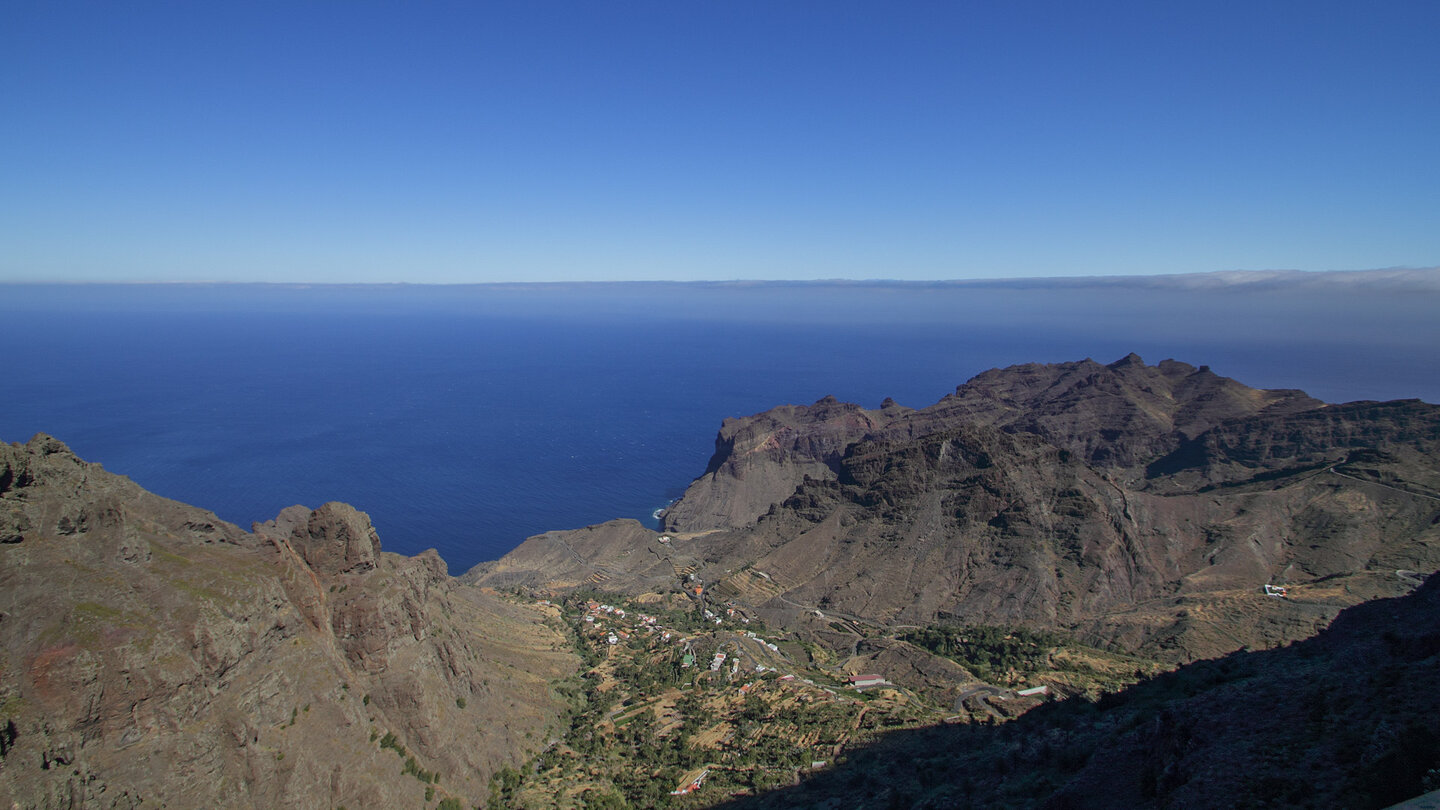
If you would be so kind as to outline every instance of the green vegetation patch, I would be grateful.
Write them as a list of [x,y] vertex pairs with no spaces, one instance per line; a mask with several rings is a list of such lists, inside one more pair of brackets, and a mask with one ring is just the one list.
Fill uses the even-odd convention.
[[992,680],[1012,671],[1030,673],[1051,669],[1051,655],[1058,648],[1068,643],[1069,639],[1059,633],[983,625],[968,626],[948,625],[936,625],[902,634],[901,639],[955,661],[983,680]]
[[1037,675],[1046,674],[1048,682],[1064,685],[1093,696],[1127,686],[1154,675],[1163,668],[1159,663],[1148,659],[1106,651],[1080,643],[1060,632],[987,625],[936,625],[902,634],[901,639],[957,662],[982,680],[997,683],[1033,682]]
[[[738,793],[762,792],[790,784],[820,762],[833,762],[836,750],[870,738],[882,730],[937,721],[940,716],[917,703],[872,696],[864,701],[805,682],[804,678],[828,680],[812,669],[782,683],[778,674],[746,671],[732,678],[727,668],[712,672],[707,665],[717,648],[734,651],[735,633],[694,618],[699,610],[668,612],[656,603],[637,605],[620,596],[591,592],[572,595],[563,606],[576,647],[588,666],[581,676],[550,683],[552,690],[571,705],[558,739],[522,768],[500,770],[491,780],[488,808],[672,808],[708,806]],[[585,619],[588,601],[626,609],[627,617],[603,613],[596,619],[610,629],[630,628],[631,638],[613,645]],[[657,616],[659,625],[675,633],[680,618],[691,619],[698,630],[683,641],[662,639],[639,628],[638,613]],[[701,786],[690,795],[670,795],[705,772]],[[691,666],[683,666],[686,648],[695,656]],[[803,663],[810,656],[797,647]]]

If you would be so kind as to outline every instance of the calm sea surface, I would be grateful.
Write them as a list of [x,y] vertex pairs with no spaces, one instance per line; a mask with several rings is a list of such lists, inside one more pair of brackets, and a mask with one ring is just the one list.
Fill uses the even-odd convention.
[[1440,402],[1440,301],[1435,294],[1388,290],[1188,290],[1138,285],[633,285],[448,287],[0,286],[5,395],[0,400],[0,441],[23,441],[41,430],[159,494],[208,508],[245,528],[294,503],[350,502],[371,515],[386,549],[411,554],[435,546],[456,573],[508,551],[529,535],[626,516],[646,521],[705,469],[721,419],[831,395],[875,408],[887,395],[912,408],[929,405],[981,370],[1010,364],[1092,358],[1107,363],[1135,350],[1150,364],[1172,356],[1258,387],[1296,387],[1330,401],[1416,397]]

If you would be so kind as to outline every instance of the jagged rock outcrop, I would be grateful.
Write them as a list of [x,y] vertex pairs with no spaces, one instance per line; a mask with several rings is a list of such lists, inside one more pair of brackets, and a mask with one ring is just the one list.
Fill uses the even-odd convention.
[[683,497],[664,511],[663,522],[666,531],[685,532],[746,525],[790,492],[807,477],[830,477],[847,447],[907,411],[892,404],[873,412],[828,396],[808,407],[782,406],[746,419],[725,419],[716,440],[716,450],[704,474],[690,485]]
[[240,546],[254,546],[253,538],[209,512],[155,496],[127,479],[107,473],[99,465],[82,462],[59,439],[39,433],[21,448],[0,445],[0,538],[5,543],[21,543],[27,538],[48,537],[75,538],[85,536],[87,553],[99,562],[105,559],[125,563],[147,562],[150,551],[143,538],[153,532],[186,538],[200,544],[221,543]]
[[576,665],[558,634],[532,608],[506,602],[452,581],[434,551],[410,559],[380,552],[378,537],[365,515],[343,504],[290,508],[249,534],[205,511],[159,497],[76,457],[59,442],[42,434],[25,445],[0,446],[0,636],[0,805],[26,807],[421,807],[428,787],[471,806],[484,801],[489,773],[517,761],[559,711],[547,684]]
[[379,538],[368,517],[347,504],[332,502],[324,505],[310,514],[303,527],[297,526],[290,535],[290,541],[313,570],[322,575],[333,575],[366,572],[375,569],[380,551]]

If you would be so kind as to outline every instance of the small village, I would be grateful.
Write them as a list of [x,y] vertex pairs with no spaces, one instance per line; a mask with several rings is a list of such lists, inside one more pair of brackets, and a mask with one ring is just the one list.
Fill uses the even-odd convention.
[[494,807],[603,807],[612,795],[617,806],[686,807],[793,784],[834,764],[847,748],[883,730],[939,722],[944,715],[875,674],[842,677],[794,662],[807,659],[802,645],[783,634],[769,633],[760,621],[734,605],[703,607],[696,601],[638,603],[620,596],[591,594],[553,605],[574,629],[590,668],[575,686],[577,709],[569,730],[550,743],[517,790],[495,796]]
[[559,729],[523,774],[501,779],[490,806],[547,808],[636,807],[694,807],[798,783],[845,760],[848,751],[892,730],[945,723],[1002,722],[1055,695],[1050,684],[1028,685],[1010,669],[1000,680],[1014,686],[972,682],[944,693],[943,699],[890,681],[885,672],[846,671],[820,650],[789,633],[771,630],[740,603],[710,603],[703,587],[691,580],[681,592],[630,597],[595,592],[571,594],[562,600],[536,599],[573,633],[586,664],[582,676],[564,685],[574,705],[568,729]]
[[[1141,676],[1136,662],[1068,643],[1063,637],[995,627],[931,627],[903,631],[889,630],[809,608],[805,613],[819,625],[854,638],[875,638],[908,650],[910,658],[890,663],[906,676],[900,679],[854,655],[855,645],[845,641],[846,653],[816,642],[816,637],[772,629],[728,587],[714,587],[700,580],[669,534],[657,537],[657,547],[674,568],[678,582],[666,592],[631,596],[594,590],[530,595],[572,637],[583,660],[581,676],[555,686],[572,704],[568,727],[556,729],[538,756],[521,771],[502,772],[492,784],[491,808],[697,807],[799,783],[846,760],[848,752],[894,730],[950,723],[1003,723],[1052,698],[1099,692]],[[911,661],[933,655],[953,659],[940,680],[915,679]],[[767,573],[751,570],[745,575],[768,580]]]

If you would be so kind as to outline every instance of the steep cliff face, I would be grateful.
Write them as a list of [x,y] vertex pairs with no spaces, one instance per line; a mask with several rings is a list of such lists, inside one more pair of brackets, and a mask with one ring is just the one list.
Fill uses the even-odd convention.
[[[559,635],[531,610],[455,584],[433,551],[411,559],[383,553],[367,516],[343,504],[291,508],[249,534],[198,509],[151,495],[128,480],[81,461],[56,440],[40,435],[25,445],[0,446],[0,674],[0,804],[30,807],[421,807],[428,786],[471,807],[484,800],[489,773],[516,760],[558,713],[546,683],[574,667]],[[408,756],[415,759],[411,775],[400,775]]]
[[988,426],[1007,432],[1033,435],[1125,480],[1140,476],[1138,467],[1225,421],[1262,414],[1285,414],[1317,408],[1325,404],[1298,391],[1254,389],[1200,367],[1172,360],[1150,367],[1134,353],[1106,366],[1091,360],[1049,365],[1031,364],[983,372],[931,407],[915,411],[889,403],[876,412],[827,398],[809,407],[785,406],[748,418],[724,421],[709,468],[664,515],[666,531],[692,532],[744,526],[789,495],[805,477],[832,479],[847,448],[864,439],[898,441],[922,437],[960,425]]
[[827,397],[808,407],[782,406],[746,419],[725,419],[716,440],[716,450],[705,473],[689,486],[684,496],[664,512],[663,521],[666,531],[685,532],[747,525],[808,477],[833,477],[837,462],[850,445],[908,411],[892,404],[875,412]]
[[[726,422],[712,467],[671,511],[672,541],[598,526],[587,534],[551,533],[543,543],[568,553],[546,565],[523,562],[540,548],[527,543],[496,566],[517,583],[562,585],[549,571],[564,570],[566,581],[605,581],[610,588],[658,589],[668,571],[698,577],[716,598],[742,599],[773,621],[798,628],[814,613],[886,625],[950,622],[1023,624],[1069,629],[1091,640],[1174,660],[1187,660],[1309,636],[1350,603],[1403,592],[1412,581],[1396,571],[1434,571],[1440,561],[1440,408],[1418,402],[1325,405],[1297,391],[1260,391],[1183,363],[1167,361],[1151,368],[1133,355],[1106,366],[1090,361],[985,372],[930,408],[911,411],[890,406],[874,413],[828,401]],[[1264,596],[1266,583],[1298,586],[1286,601]],[[693,495],[704,508],[686,507]]]

